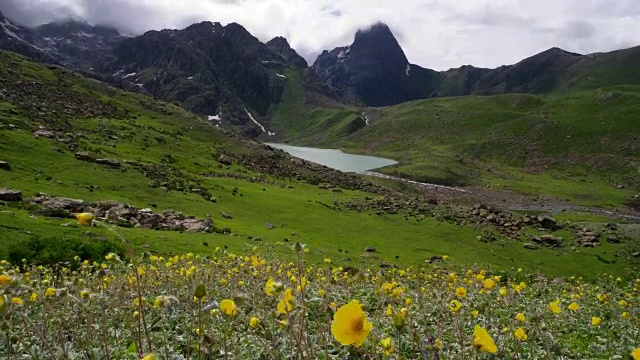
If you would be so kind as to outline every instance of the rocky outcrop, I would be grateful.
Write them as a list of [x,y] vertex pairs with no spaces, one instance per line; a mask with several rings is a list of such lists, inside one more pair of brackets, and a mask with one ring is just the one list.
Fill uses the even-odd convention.
[[0,188],[0,201],[13,202],[18,202],[23,200],[22,195],[22,194],[19,190],[15,190],[4,188]]
[[95,203],[91,203],[78,199],[73,199],[61,197],[38,196],[26,200],[29,204],[40,208],[36,213],[43,216],[62,217],[71,217],[73,213],[88,212],[94,214],[97,219],[123,227],[131,227],[160,230],[195,232],[214,232],[214,226],[211,219],[197,219],[172,210],[167,210],[162,213],[156,213],[149,209],[140,209],[130,205],[111,201],[103,201]]

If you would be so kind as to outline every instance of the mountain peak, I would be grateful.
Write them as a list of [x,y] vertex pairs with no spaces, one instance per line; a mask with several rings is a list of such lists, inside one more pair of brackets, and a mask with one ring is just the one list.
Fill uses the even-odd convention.
[[358,30],[355,36],[354,45],[355,47],[359,44],[379,44],[384,43],[391,44],[395,46],[400,47],[396,39],[388,25],[381,22],[378,22],[366,29],[362,29]]
[[96,25],[94,26],[85,21],[71,18],[64,20],[51,22],[37,27],[34,30],[39,33],[49,36],[62,37],[67,36],[73,33],[78,33],[80,32],[90,34],[95,34],[103,36],[120,36],[119,31],[115,28],[103,25]]
[[288,64],[294,67],[302,68],[306,68],[308,65],[305,59],[300,56],[295,50],[291,48],[286,38],[279,36],[274,38],[266,43],[270,50],[277,54],[281,56],[286,60]]

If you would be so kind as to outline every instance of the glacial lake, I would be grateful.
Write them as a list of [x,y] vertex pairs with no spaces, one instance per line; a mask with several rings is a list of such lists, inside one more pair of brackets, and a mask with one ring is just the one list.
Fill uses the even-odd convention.
[[283,144],[266,143],[268,145],[286,152],[293,156],[345,172],[349,172],[362,173],[366,171],[396,164],[398,163],[393,160],[378,157],[348,154],[336,149],[325,149],[305,147],[294,146]]

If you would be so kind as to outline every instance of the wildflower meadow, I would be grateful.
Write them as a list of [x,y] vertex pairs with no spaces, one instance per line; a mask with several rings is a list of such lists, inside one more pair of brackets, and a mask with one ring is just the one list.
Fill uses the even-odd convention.
[[479,268],[460,269],[447,261],[441,264],[407,268],[361,269],[334,266],[328,257],[320,264],[306,263],[304,246],[297,243],[293,250],[296,261],[267,260],[256,253],[241,257],[217,248],[209,258],[191,254],[169,257],[146,254],[125,261],[115,254],[108,254],[102,262],[90,262],[79,258],[63,267],[26,266],[3,261],[0,266],[0,322],[2,330],[0,352],[8,359],[428,359],[640,359],[640,279],[628,281],[603,275],[597,283],[587,283],[578,278],[554,279],[529,275],[516,269],[511,273],[494,274]]

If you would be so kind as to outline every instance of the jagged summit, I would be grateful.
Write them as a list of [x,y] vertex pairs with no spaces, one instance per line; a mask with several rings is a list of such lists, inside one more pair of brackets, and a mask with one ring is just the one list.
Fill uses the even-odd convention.
[[275,53],[283,57],[287,62],[291,66],[299,68],[307,68],[308,64],[305,59],[300,56],[294,49],[292,49],[288,41],[284,37],[278,36],[267,42],[266,45]]
[[428,97],[435,89],[431,84],[438,79],[437,72],[429,70],[410,64],[404,52],[389,27],[383,23],[377,23],[366,29],[360,30],[356,33],[353,43],[349,46],[323,52],[314,63],[313,69],[324,82],[336,88],[351,100],[358,101],[370,106],[385,106],[416,99]]
[[85,35],[92,35],[117,37],[121,36],[120,32],[116,29],[112,27],[104,25],[92,25],[85,21],[74,19],[65,19],[67,20],[53,22],[38,26],[33,30],[43,36],[63,37],[76,34]]

